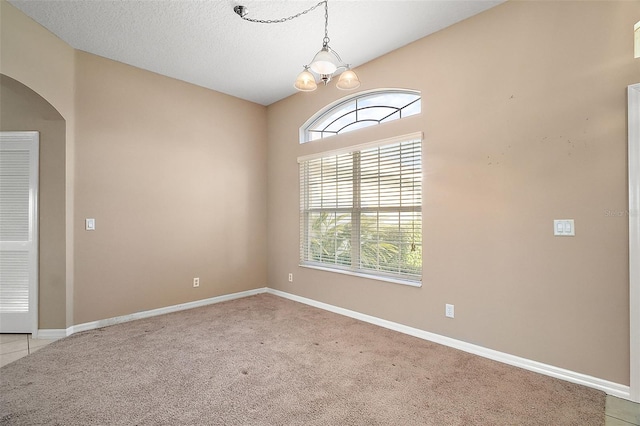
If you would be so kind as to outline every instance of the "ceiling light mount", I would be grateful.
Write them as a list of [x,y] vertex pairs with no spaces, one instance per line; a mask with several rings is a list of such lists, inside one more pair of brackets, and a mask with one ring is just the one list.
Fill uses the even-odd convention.
[[240,16],[242,18],[243,18],[247,15],[248,11],[248,10],[245,6],[239,5],[238,5],[234,7],[234,12]]
[[332,78],[340,74],[340,77],[336,86],[339,90],[351,90],[360,86],[360,82],[355,72],[351,69],[349,64],[344,64],[337,52],[330,48],[329,44],[328,27],[328,0],[324,0],[309,8],[297,14],[288,17],[272,20],[260,20],[247,17],[248,10],[245,6],[239,5],[234,7],[234,12],[243,19],[251,22],[267,24],[276,23],[282,23],[297,18],[314,10],[324,4],[325,14],[324,36],[321,50],[316,54],[310,64],[304,66],[302,71],[298,76],[294,84],[295,88],[301,91],[311,91],[316,90],[318,83],[323,82],[326,86]]

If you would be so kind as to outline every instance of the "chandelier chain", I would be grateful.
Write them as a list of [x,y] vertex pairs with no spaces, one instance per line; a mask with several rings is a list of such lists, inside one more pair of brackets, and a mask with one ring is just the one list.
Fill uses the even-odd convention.
[[328,1],[324,1],[325,7],[325,35],[323,40],[323,44],[324,46],[328,46],[329,40],[330,42],[328,35]]
[[323,0],[315,5],[297,14],[287,17],[278,19],[268,20],[255,19],[244,16],[241,16],[242,19],[252,22],[257,23],[269,24],[278,23],[283,23],[297,18],[314,10],[320,6],[320,5],[325,4],[325,39],[327,34],[326,27],[326,23],[328,20],[327,4],[327,0]]

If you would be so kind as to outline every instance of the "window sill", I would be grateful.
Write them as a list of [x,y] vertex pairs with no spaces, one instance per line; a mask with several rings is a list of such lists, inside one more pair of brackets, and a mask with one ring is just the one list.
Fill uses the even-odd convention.
[[396,278],[381,276],[374,275],[362,273],[346,270],[336,269],[325,267],[307,264],[299,264],[300,267],[347,275],[364,278],[387,282],[414,287],[422,288],[422,282],[413,281]]

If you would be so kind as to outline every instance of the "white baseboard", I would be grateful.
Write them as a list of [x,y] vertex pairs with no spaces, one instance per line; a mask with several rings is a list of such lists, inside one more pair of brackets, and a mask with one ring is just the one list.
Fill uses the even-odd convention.
[[131,321],[195,308],[223,302],[264,293],[267,291],[267,288],[256,289],[199,300],[135,313],[71,326],[66,329],[42,329],[37,331],[37,338],[44,339],[58,339],[69,336],[75,333],[85,331],[92,330],[103,327]]
[[501,352],[422,330],[357,312],[281,291],[267,288],[267,293],[356,319],[379,326],[450,347],[500,362],[549,376],[600,390],[610,395],[631,400],[630,387],[576,372]]
[[126,322],[213,304],[255,295],[263,293],[267,293],[379,326],[419,338],[531,371],[601,390],[610,395],[631,400],[630,387],[576,372],[501,352],[397,323],[361,313],[270,288],[265,287],[166,307],[75,325],[65,329],[39,329],[36,337],[40,339],[59,339],[80,332]]
[[32,338],[37,339],[44,339],[55,340],[63,338],[67,336],[67,329],[39,329],[35,335],[32,335]]

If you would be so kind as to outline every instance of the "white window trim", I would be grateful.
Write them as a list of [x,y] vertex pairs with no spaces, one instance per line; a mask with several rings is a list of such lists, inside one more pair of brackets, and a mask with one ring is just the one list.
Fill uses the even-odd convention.
[[415,132],[413,133],[407,134],[400,136],[396,136],[376,141],[351,146],[307,155],[298,157],[297,162],[299,163],[324,157],[339,155],[378,147],[386,145],[390,145],[396,143],[404,142],[411,140],[419,139],[423,142],[423,132]]
[[301,263],[297,266],[305,268],[318,270],[352,276],[370,279],[392,283],[397,284],[406,285],[416,287],[422,287],[422,281],[403,280],[398,278],[388,277],[382,275],[378,275],[362,273],[357,272],[350,270],[346,270],[321,266],[310,264],[303,264]]
[[[421,131],[365,143],[354,145],[333,150],[325,151],[298,157],[296,161],[300,164],[307,161],[318,159],[325,157],[329,157],[356,152],[378,147],[415,140],[420,140],[422,144],[424,141],[424,135]],[[312,262],[299,262],[299,266],[302,267],[353,276],[371,279],[416,287],[422,287],[422,273],[419,280],[404,279],[386,275],[383,271],[362,272],[355,271],[351,269],[341,268],[337,266],[325,266],[321,263],[315,264]]]

